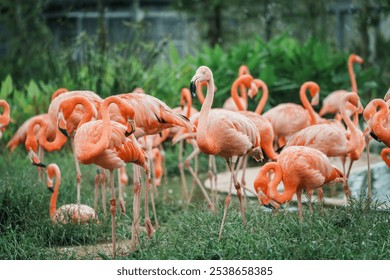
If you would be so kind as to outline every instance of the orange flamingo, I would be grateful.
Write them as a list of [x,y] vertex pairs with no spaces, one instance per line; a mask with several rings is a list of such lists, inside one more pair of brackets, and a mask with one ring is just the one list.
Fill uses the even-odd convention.
[[[319,115],[322,116],[328,113],[333,114],[335,114],[339,112],[339,105],[342,98],[349,91],[343,90],[338,90],[331,93],[323,100],[323,104],[322,107],[319,112]],[[348,59],[348,71],[350,78],[351,84],[351,88],[352,92],[354,92],[358,93],[358,91],[353,65],[355,63],[363,64],[363,60],[360,56],[353,54],[351,54]]]
[[[370,135],[376,140],[384,143],[388,147],[390,147],[390,118],[388,100],[388,96],[386,93],[385,98],[387,101],[380,99],[374,99],[369,102],[365,108],[363,112],[363,116],[367,124],[367,128],[365,132],[366,151],[367,163],[367,173],[368,187],[367,191],[368,199],[371,200],[371,174],[369,154],[369,147]],[[367,131],[370,134],[366,134]]]
[[[57,164],[52,163],[47,166],[46,170],[47,174],[47,185],[48,189],[52,192],[50,203],[49,213],[53,224],[58,222],[62,224],[82,222],[80,223],[86,223],[92,221],[98,221],[97,215],[93,209],[87,205],[69,204],[64,205],[57,209],[56,206],[59,189],[61,182],[61,174],[60,169]],[[55,176],[55,185],[53,190],[53,179]]]
[[[240,105],[243,109],[241,109],[247,111],[247,103],[248,105],[247,96],[247,92],[244,86],[240,86],[240,90],[241,96],[237,98]],[[237,106],[237,101],[233,100],[233,97],[229,97],[224,103],[222,108],[227,110],[234,111],[239,111],[239,109]],[[238,77],[242,76],[243,75],[250,75],[249,68],[245,65],[241,65],[239,68]]]
[[[350,132],[350,136],[348,140],[346,133],[337,126],[330,124],[318,124],[307,127],[299,131],[292,136],[291,137],[286,144],[285,147],[296,146],[307,146],[319,150],[330,157],[341,156],[346,156],[357,149],[359,142],[359,137],[358,130],[348,116],[346,110],[347,103],[349,102],[358,108],[359,104],[359,97],[355,92],[350,92],[343,96],[340,106],[340,110],[342,117]],[[347,199],[349,196],[348,184],[344,184],[344,189]]]
[[2,137],[2,135],[5,129],[8,125],[10,120],[10,107],[8,103],[4,100],[0,100],[0,107],[4,108],[3,109],[3,113],[0,116],[0,140]]
[[[135,112],[132,106],[116,96],[111,96],[105,99],[100,109],[102,120],[94,120],[83,123],[76,131],[75,138],[75,153],[79,161],[84,164],[95,164],[110,171],[110,183],[111,191],[110,210],[112,218],[112,233],[113,253],[114,259],[116,255],[116,234],[115,227],[116,205],[114,182],[114,170],[123,167],[127,162],[131,162],[144,168],[147,174],[147,178],[149,178],[149,167],[146,160],[147,156],[145,152],[140,146],[133,134],[135,130],[134,125]],[[114,102],[119,109],[122,117],[126,119],[126,126],[114,121],[110,120],[108,106]],[[145,219],[148,236],[152,233],[152,227],[147,209],[147,190],[145,193]],[[136,207],[139,207],[140,191],[133,192],[139,196],[135,199]],[[139,188],[139,186],[134,186],[134,188]],[[149,185],[149,179],[146,184]],[[133,248],[136,245],[132,244]]]
[[[283,146],[284,140],[279,139],[287,139],[296,132],[310,125],[313,125],[317,123],[317,119],[316,114],[312,106],[318,104],[319,98],[319,87],[317,83],[310,81],[303,84],[300,89],[300,97],[303,107],[300,105],[292,103],[288,103],[280,104],[264,113],[263,116],[270,121],[273,127],[275,135],[275,140],[279,142],[279,146]],[[312,100],[310,105],[306,95],[306,89],[309,89]]]
[[[88,119],[90,114],[92,114],[94,118],[97,118],[97,111],[102,101],[102,98],[92,91],[69,91],[71,92],[66,92],[54,98],[50,105],[48,110],[49,118],[47,125],[42,124],[39,120],[37,120],[31,123],[28,135],[26,141],[26,149],[29,153],[30,158],[35,165],[44,165],[40,162],[35,161],[40,159],[35,155],[39,143],[46,151],[54,151],[59,150],[63,147],[67,140],[66,136],[70,136],[70,140],[72,148],[74,161],[76,169],[76,175],[77,203],[80,204],[81,190],[81,173],[79,164],[74,154],[74,135],[77,128],[83,118]],[[54,140],[50,142],[46,137],[48,133],[47,130],[54,131],[55,135]],[[38,123],[40,126],[38,141],[37,141],[33,132],[34,128]],[[85,111],[85,106],[92,106],[92,109]],[[86,100],[78,97],[86,97]]]
[[157,187],[161,185],[161,180],[163,172],[162,167],[162,156],[159,148],[155,147],[157,148],[153,148],[152,153],[153,153],[154,167],[154,176],[156,184]]
[[390,159],[388,157],[390,154],[390,148],[386,147],[387,148],[383,148],[381,152],[381,156],[383,160],[390,169]]
[[[304,189],[307,192],[311,192],[315,189],[320,188],[326,184],[330,184],[347,181],[345,177],[341,171],[332,165],[330,161],[325,154],[318,150],[310,147],[302,146],[293,146],[286,148],[280,153],[276,162],[270,162],[265,164],[260,170],[254,182],[254,187],[260,202],[266,206],[271,205],[275,208],[279,208],[279,205],[287,202],[291,200],[294,194],[297,194],[299,219],[303,219],[301,194]],[[277,187],[281,181],[284,185],[284,189],[283,193],[278,193]],[[274,172],[274,177],[269,183],[268,179],[270,170]]]
[[[240,208],[244,226],[246,225],[246,221],[241,201],[242,200],[241,187],[235,175],[234,168],[237,158],[249,154],[258,161],[263,159],[260,143],[260,135],[254,123],[240,114],[235,112],[220,109],[219,111],[211,110],[214,94],[214,81],[212,72],[207,66],[200,66],[191,80],[191,91],[194,95],[197,82],[208,81],[206,98],[201,108],[196,139],[200,151],[206,154],[218,155],[225,159],[231,174],[232,181],[236,189],[238,198],[240,203]],[[221,238],[228,208],[231,198],[231,187],[226,198],[223,216],[219,235],[219,239]]]

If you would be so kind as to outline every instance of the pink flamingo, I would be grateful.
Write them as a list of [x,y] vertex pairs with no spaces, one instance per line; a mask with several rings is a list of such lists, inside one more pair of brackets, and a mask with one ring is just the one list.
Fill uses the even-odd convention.
[[[94,209],[86,205],[78,204],[68,204],[64,205],[57,209],[56,206],[59,189],[61,182],[61,174],[60,169],[57,164],[52,163],[47,166],[46,170],[47,174],[47,186],[50,191],[53,192],[51,197],[50,204],[49,213],[53,224],[58,222],[62,224],[82,222],[80,223],[86,223],[92,221],[98,221],[98,219]],[[55,185],[53,190],[53,179],[55,176]]]
[[8,103],[4,100],[0,100],[0,107],[4,108],[3,109],[3,113],[0,116],[0,140],[5,129],[8,125],[10,120],[10,107]]
[[[284,147],[297,146],[306,146],[314,148],[321,151],[329,157],[342,156],[346,156],[357,149],[358,145],[358,139],[359,137],[358,130],[347,114],[346,109],[348,101],[358,108],[359,104],[359,97],[354,91],[343,96],[340,106],[340,110],[342,117],[350,132],[350,136],[348,140],[346,133],[337,126],[329,124],[319,124],[310,126],[303,129],[294,134],[288,141]],[[349,191],[348,184],[344,184],[344,189],[347,199],[349,196]]]
[[[319,115],[322,116],[328,113],[333,114],[335,114],[339,112],[339,105],[342,98],[349,91],[343,90],[338,90],[331,93],[323,100],[323,104],[322,107],[319,112]],[[350,78],[351,84],[351,88],[352,92],[354,92],[358,93],[358,91],[353,65],[355,63],[363,64],[363,60],[360,56],[353,54],[351,54],[348,59],[348,71]]]
[[[110,171],[110,183],[111,191],[110,210],[112,218],[112,233],[113,253],[114,259],[116,255],[116,235],[115,226],[116,204],[114,184],[114,170],[123,167],[127,162],[131,162],[144,168],[149,179],[149,167],[147,163],[147,155],[136,140],[133,134],[135,130],[134,125],[135,112],[132,106],[131,106],[116,96],[111,96],[105,99],[100,109],[102,120],[93,120],[83,123],[77,130],[75,136],[75,153],[79,161],[84,164],[95,164]],[[109,112],[108,108],[111,103],[115,103],[118,107],[122,116],[126,119],[126,126],[114,121],[110,120]],[[153,228],[151,224],[147,209],[147,192],[145,192],[145,219],[148,236],[150,236]],[[136,206],[139,207],[139,191],[134,193],[138,195],[135,199]],[[147,185],[149,184],[149,180],[147,180]],[[127,134],[130,138],[126,137]]]
[[[259,202],[266,206],[271,204],[275,208],[279,208],[279,205],[287,202],[291,200],[294,194],[297,194],[299,219],[303,219],[302,204],[301,196],[303,190],[309,192],[322,187],[326,184],[332,184],[340,182],[344,182],[347,180],[341,171],[332,165],[330,161],[325,154],[318,150],[310,147],[302,146],[293,146],[286,148],[280,153],[276,162],[270,162],[265,164],[260,170],[255,180],[254,185],[255,190],[258,195]],[[277,187],[281,181],[284,185],[284,189],[283,193],[278,193]],[[269,183],[269,171],[273,171],[274,176]]]
[[[304,128],[317,123],[317,119],[316,114],[312,106],[318,104],[319,98],[319,86],[314,82],[310,81],[303,84],[300,89],[300,97],[303,107],[300,105],[292,103],[288,103],[280,104],[264,113],[263,116],[270,121],[273,127],[275,135],[275,140],[279,142],[279,146],[283,146],[284,142],[279,139],[287,139],[296,132]],[[305,92],[308,88],[309,89],[312,100],[310,105]]]
[[[214,82],[213,75],[210,69],[205,66],[200,66],[191,80],[191,91],[195,93],[196,82],[208,81],[207,93],[206,98],[201,108],[197,133],[196,137],[198,146],[202,153],[221,156],[227,163],[240,203],[240,208],[244,226],[246,225],[246,221],[241,201],[242,200],[241,187],[235,175],[234,168],[237,158],[249,154],[259,162],[263,157],[260,146],[260,135],[254,123],[240,114],[235,112],[221,109],[217,111],[211,109],[214,93]],[[222,235],[228,207],[231,199],[231,187],[225,201],[224,214],[222,220],[219,237],[219,240]]]

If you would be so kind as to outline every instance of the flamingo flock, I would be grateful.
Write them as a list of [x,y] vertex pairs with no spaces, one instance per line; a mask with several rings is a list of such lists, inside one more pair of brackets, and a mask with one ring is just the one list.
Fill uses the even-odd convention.
[[[98,193],[101,184],[102,200],[102,212],[106,213],[105,193],[106,169],[109,173],[112,254],[114,259],[117,253],[116,242],[117,189],[119,198],[119,209],[122,214],[126,214],[126,204],[122,188],[128,184],[126,165],[133,165],[133,207],[131,248],[135,250],[139,245],[141,217],[141,192],[144,192],[144,225],[149,239],[159,227],[154,199],[156,188],[162,184],[162,177],[166,176],[164,142],[179,143],[178,166],[180,171],[182,196],[184,201],[190,202],[191,192],[187,188],[185,167],[194,178],[211,210],[217,214],[216,195],[211,199],[198,176],[197,162],[192,169],[192,161],[201,153],[209,156],[209,177],[215,191],[217,177],[214,157],[220,157],[225,160],[231,179],[222,214],[218,239],[222,238],[232,195],[232,185],[236,191],[243,228],[247,224],[243,199],[243,191],[250,190],[256,194],[260,204],[277,209],[296,195],[298,202],[298,217],[303,220],[302,197],[303,190],[310,197],[315,189],[323,199],[323,186],[339,183],[343,184],[346,200],[350,199],[348,180],[352,163],[360,158],[365,147],[369,156],[368,145],[372,138],[386,145],[381,154],[384,161],[390,168],[390,102],[390,91],[381,99],[371,100],[364,109],[359,98],[353,64],[363,62],[362,57],[352,54],[348,60],[348,70],[351,82],[351,91],[339,90],[327,95],[318,114],[313,107],[319,103],[320,86],[314,81],[306,81],[301,85],[299,94],[302,105],[291,103],[280,104],[263,113],[269,92],[265,82],[252,76],[245,64],[239,68],[238,77],[232,82],[231,95],[220,109],[213,104],[216,89],[212,70],[206,66],[199,66],[190,81],[190,88],[183,88],[180,93],[180,107],[171,108],[161,100],[137,88],[133,92],[101,97],[95,92],[84,90],[69,91],[62,87],[54,93],[47,113],[31,117],[22,124],[7,145],[11,153],[20,145],[24,145],[31,163],[46,171],[47,186],[53,193],[50,201],[49,214],[52,223],[99,223],[97,208]],[[72,150],[72,155],[76,170],[76,203],[64,205],[57,209],[56,203],[61,181],[60,167],[56,163],[44,164],[43,151],[52,152],[62,149],[69,138]],[[81,204],[82,178],[80,165],[96,165],[94,208]],[[245,173],[248,156],[261,163],[253,186],[246,186]],[[5,100],[0,100],[0,139],[10,121],[11,107]],[[262,93],[255,111],[247,111],[249,101]],[[183,160],[184,142],[193,147],[193,152]],[[339,157],[343,163],[343,171],[332,164],[331,157]],[[358,117],[362,113],[367,126],[364,132],[360,130]],[[194,107],[192,100],[197,95],[202,105],[200,111]],[[154,226],[149,215],[149,198],[153,208]],[[238,169],[243,169],[241,182],[237,179]],[[325,119],[324,115],[335,114],[334,119]],[[349,158],[350,164],[346,172],[344,163]],[[115,169],[118,173],[117,187],[115,185]],[[204,97],[202,89],[203,85],[208,89]],[[277,188],[282,184],[283,192]],[[369,181],[369,197],[371,192]],[[311,101],[307,97],[308,91]]]

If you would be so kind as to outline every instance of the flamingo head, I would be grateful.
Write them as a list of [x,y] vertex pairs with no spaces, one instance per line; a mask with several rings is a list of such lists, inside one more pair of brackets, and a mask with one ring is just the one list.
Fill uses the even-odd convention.
[[310,87],[310,93],[312,97],[311,104],[313,106],[315,106],[319,104],[319,93],[320,93],[318,85],[313,85],[315,86]]
[[34,149],[30,148],[28,154],[29,157],[32,164],[36,166],[45,168],[47,166],[41,162],[39,158],[33,150]]
[[206,66],[200,66],[196,71],[195,75],[192,78],[190,84],[190,90],[193,97],[197,96],[196,95],[196,87],[201,85],[202,82],[209,82],[213,77],[212,71]]
[[133,119],[129,117],[127,119],[127,128],[125,134],[126,138],[127,137],[134,133],[135,131],[135,124],[134,119]]
[[361,57],[355,54],[351,54],[349,58],[350,58],[352,62],[355,62],[361,64],[365,61],[361,58]]
[[53,193],[54,192],[53,183],[53,179],[48,176],[47,177],[47,189],[51,192]]
[[250,87],[248,91],[248,96],[252,99],[256,96],[258,92],[258,88],[255,82],[254,81],[250,83]]
[[62,111],[63,110],[59,111],[57,121],[58,128],[61,132],[62,133],[67,137],[69,137],[69,135],[67,131],[66,125],[66,121],[63,113]]
[[241,65],[239,68],[238,76],[244,75],[246,74],[250,74],[250,72],[247,66],[245,65]]

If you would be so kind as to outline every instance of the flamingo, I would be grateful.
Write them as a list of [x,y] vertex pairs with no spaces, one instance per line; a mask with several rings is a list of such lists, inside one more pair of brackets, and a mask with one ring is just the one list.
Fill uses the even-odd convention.
[[157,148],[153,148],[152,152],[153,156],[154,166],[154,176],[156,184],[157,187],[161,185],[161,178],[163,173],[162,166],[162,157],[160,149],[156,147]]
[[[47,174],[47,185],[48,189],[52,192],[50,203],[49,213],[53,224],[58,222],[62,224],[82,222],[80,223],[87,223],[91,221],[98,221],[98,219],[94,209],[86,205],[78,204],[68,204],[64,205],[57,209],[56,207],[58,194],[61,181],[61,174],[60,169],[57,164],[52,163],[47,166],[46,170]],[[53,190],[53,179],[55,176],[55,185]]]
[[[317,83],[310,81],[303,84],[300,88],[300,97],[303,107],[300,105],[292,103],[288,103],[280,104],[264,113],[263,116],[270,121],[273,127],[275,135],[275,140],[279,142],[279,146],[283,146],[284,140],[288,140],[288,138],[296,132],[310,125],[313,125],[317,123],[317,119],[316,114],[312,106],[318,104],[319,100],[319,87]],[[310,104],[305,93],[307,89],[309,89],[312,100]]]
[[[38,147],[38,142],[46,151],[53,151],[60,150],[66,142],[67,138],[66,136],[70,136],[72,151],[74,150],[74,135],[77,128],[83,119],[86,120],[97,117],[97,109],[100,105],[102,99],[96,94],[90,91],[73,91],[69,92],[65,92],[53,99],[48,110],[49,120],[43,121],[40,119],[34,119],[29,126],[28,134],[25,145],[30,157],[32,163],[38,166],[45,166],[36,155]],[[81,194],[81,173],[79,165],[73,151],[73,155],[76,168],[76,175],[77,203],[80,204]],[[35,125],[40,125],[38,141],[36,140],[34,132]],[[54,140],[50,142],[46,137],[49,133],[53,133],[53,130],[55,135]],[[90,107],[90,109],[85,111],[85,107]]]
[[370,135],[376,140],[384,143],[388,147],[390,147],[390,122],[389,107],[388,103],[389,99],[387,93],[384,100],[378,98],[370,101],[365,108],[363,112],[363,116],[368,125],[366,130],[370,133],[365,135],[366,148],[368,188],[367,192],[369,201],[371,198],[371,174],[369,154],[369,147]]
[[[348,140],[346,133],[336,125],[328,124],[318,124],[307,127],[299,131],[292,136],[291,137],[286,144],[285,147],[296,146],[306,146],[314,148],[321,151],[329,157],[342,156],[346,156],[357,149],[359,138],[358,130],[347,114],[346,109],[347,103],[349,102],[358,108],[359,104],[359,96],[355,92],[350,92],[343,96],[340,106],[341,115],[350,132],[350,136]],[[349,191],[348,184],[344,184],[344,189],[347,200],[349,196]]]
[[[303,219],[301,194],[303,190],[311,192],[315,189],[320,188],[326,184],[332,184],[340,182],[345,182],[346,178],[341,170],[332,165],[327,156],[319,150],[310,147],[302,146],[292,146],[286,148],[280,153],[276,162],[270,162],[265,164],[260,170],[254,182],[254,188],[257,194],[260,203],[267,206],[271,204],[275,208],[279,208],[279,205],[287,202],[291,200],[294,194],[297,194],[298,206],[299,219]],[[277,187],[281,181],[284,185],[284,189],[283,193],[278,193]],[[270,170],[274,172],[274,177],[269,183],[268,179]]]
[[[322,116],[328,113],[333,114],[335,114],[339,112],[339,105],[342,98],[349,91],[343,90],[338,90],[331,93],[323,100],[323,104],[319,112],[319,115]],[[351,84],[351,88],[352,92],[354,92],[358,93],[358,91],[353,65],[355,63],[363,64],[363,59],[359,56],[355,54],[351,54],[348,59],[348,71],[350,78]]]
[[[110,183],[111,191],[110,210],[112,218],[112,232],[113,256],[115,259],[116,253],[116,235],[115,226],[116,204],[114,184],[114,170],[123,167],[127,162],[131,162],[144,168],[149,179],[149,166],[147,163],[147,156],[144,150],[140,146],[133,134],[135,130],[134,125],[135,112],[132,106],[116,96],[111,96],[106,98],[101,106],[100,111],[102,119],[89,121],[81,124],[75,134],[75,153],[78,160],[84,164],[95,164],[110,171]],[[109,105],[114,102],[120,110],[120,114],[126,119],[127,125],[125,126],[117,122],[110,120],[109,111]],[[147,192],[145,192],[145,219],[148,236],[150,236],[153,227],[151,224],[147,209]],[[139,191],[133,193],[138,194],[135,199],[136,207],[139,207]],[[139,189],[139,184],[133,187]],[[149,184],[149,180],[147,180],[147,185]]]
[[[243,110],[246,110],[248,102],[247,101],[247,94],[246,90],[244,86],[240,86],[240,91],[241,95],[242,96],[238,97],[238,101]],[[229,97],[224,103],[222,108],[227,110],[234,111],[239,111],[239,109],[237,105],[237,101],[233,100],[233,97]],[[239,68],[238,77],[242,76],[243,75],[250,75],[250,71],[246,65],[241,65]]]
[[381,156],[383,160],[390,169],[390,159],[388,157],[390,154],[390,148],[386,147],[387,148],[383,148],[381,152]]
[[[191,90],[194,95],[197,83],[204,81],[208,82],[206,97],[201,109],[196,137],[198,146],[200,151],[206,154],[218,155],[225,159],[231,174],[232,181],[236,189],[240,205],[241,214],[244,226],[246,225],[246,221],[241,201],[242,200],[241,187],[235,175],[234,168],[237,158],[249,154],[258,161],[263,159],[260,143],[260,135],[254,123],[240,114],[235,112],[221,109],[216,111],[211,109],[214,95],[214,81],[212,71],[206,66],[200,66],[191,80]],[[220,228],[219,239],[221,239],[227,212],[228,207],[231,199],[231,186],[225,201],[224,212]]]
[[3,109],[3,113],[0,116],[0,140],[2,137],[2,135],[5,129],[8,125],[10,120],[10,107],[6,100],[0,100],[0,107],[4,108]]

